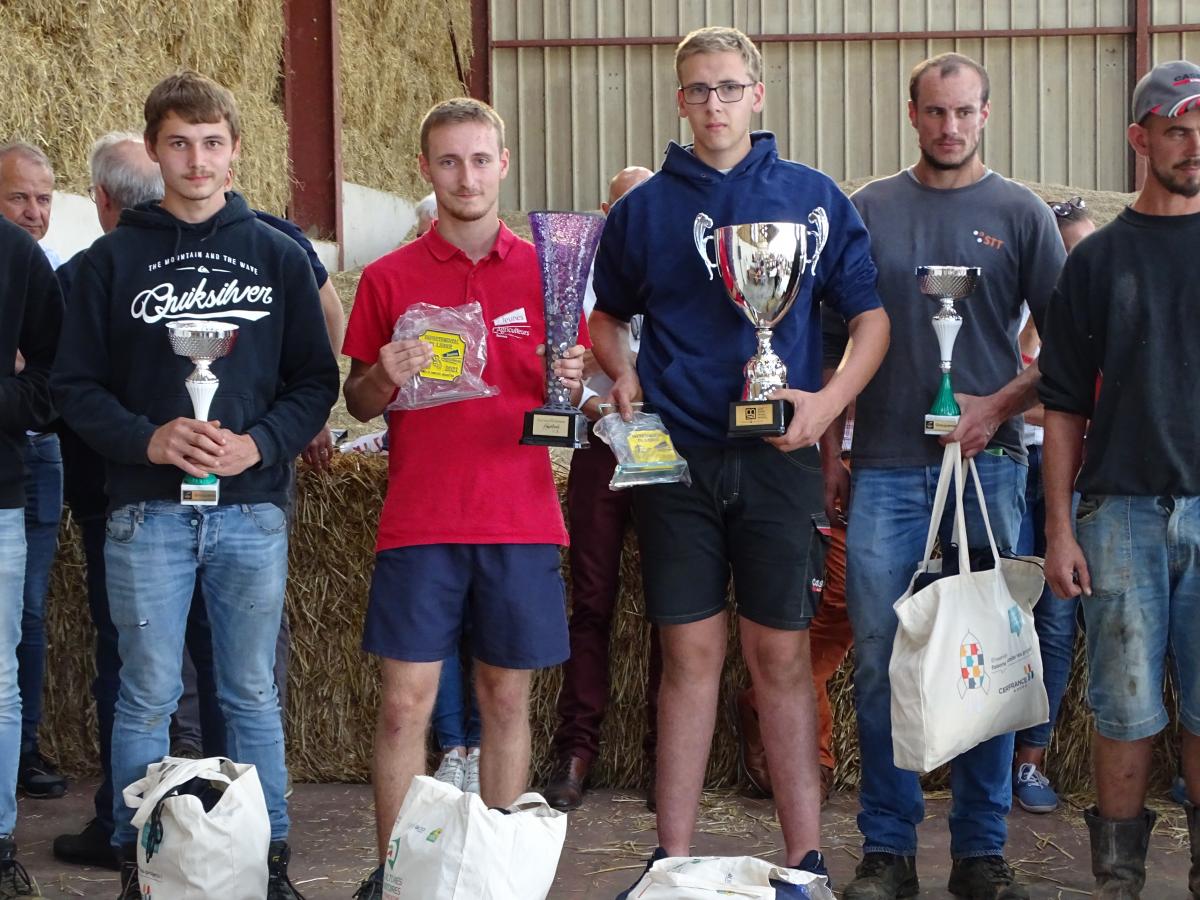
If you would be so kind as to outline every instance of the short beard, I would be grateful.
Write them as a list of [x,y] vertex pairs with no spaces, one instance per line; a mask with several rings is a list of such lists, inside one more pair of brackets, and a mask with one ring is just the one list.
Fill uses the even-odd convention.
[[962,168],[972,161],[977,156],[978,144],[960,160],[956,162],[946,162],[938,159],[923,148],[921,148],[922,157],[926,164],[934,169],[942,171],[954,171]]
[[1150,168],[1152,174],[1164,189],[1171,193],[1190,199],[1200,195],[1200,178],[1192,181],[1181,181],[1173,177],[1170,170],[1164,172],[1151,163]]

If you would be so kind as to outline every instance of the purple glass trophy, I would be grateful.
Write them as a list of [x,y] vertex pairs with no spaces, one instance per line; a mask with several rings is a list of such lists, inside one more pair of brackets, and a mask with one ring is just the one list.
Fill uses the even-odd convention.
[[588,278],[605,219],[598,213],[536,211],[529,214],[533,240],[539,262],[543,290],[546,331],[546,402],[542,407],[525,413],[522,444],[571,448],[587,448],[587,418],[572,404],[569,390],[553,372],[554,362],[576,343]]

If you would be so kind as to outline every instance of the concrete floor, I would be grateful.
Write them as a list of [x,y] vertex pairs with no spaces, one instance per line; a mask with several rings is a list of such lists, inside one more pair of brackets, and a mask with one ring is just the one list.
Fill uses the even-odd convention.
[[[292,799],[292,880],[308,900],[350,899],[360,878],[369,870],[373,849],[370,788],[365,785],[299,784]],[[589,792],[584,808],[573,814],[551,899],[610,900],[635,879],[654,844],[653,818],[645,809],[640,795],[618,791]],[[1067,807],[1046,817],[1014,812],[1010,819],[1009,859],[1031,886],[1033,900],[1062,900],[1089,895],[1091,886],[1087,837],[1078,809]],[[58,864],[51,855],[50,844],[56,834],[81,827],[91,815],[91,783],[79,783],[61,800],[49,801],[20,800],[18,829],[19,857],[50,898],[115,898],[118,890],[116,873]],[[716,855],[749,855],[771,852],[781,839],[770,803],[725,793],[706,794],[696,838],[696,853]],[[1181,810],[1166,802],[1155,802],[1161,816],[1152,840],[1146,900],[1185,900],[1189,848]],[[851,879],[861,846],[854,819],[858,807],[853,793],[835,794],[823,815],[825,851],[836,887]],[[925,899],[943,900],[949,868],[946,796],[929,796],[926,823],[921,827],[919,869]]]

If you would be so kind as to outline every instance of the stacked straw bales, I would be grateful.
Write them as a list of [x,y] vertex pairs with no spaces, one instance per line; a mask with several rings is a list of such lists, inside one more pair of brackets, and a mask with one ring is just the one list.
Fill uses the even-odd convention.
[[471,44],[470,0],[446,0],[440,3],[405,0],[340,0],[342,125],[345,180],[417,200],[429,191],[417,173],[416,156],[419,149],[419,125],[426,111],[440,101],[468,93],[463,83],[470,68]]
[[58,189],[83,194],[88,186],[87,156],[93,139],[110,130],[142,130],[144,97],[158,80],[182,67],[191,67],[227,85],[238,99],[242,118],[243,156],[237,167],[238,184],[256,206],[282,214],[289,195],[287,136],[279,92],[283,31],[282,7],[278,0],[212,0],[202,3],[178,3],[171,0],[106,0],[102,3],[76,0],[11,0],[0,4],[0,34],[4,35],[5,51],[0,60],[0,83],[5,84],[5,102],[0,108],[0,140],[19,137],[43,147],[55,165]]
[[[386,460],[349,455],[337,459],[330,475],[301,472],[292,542],[288,602],[293,638],[287,727],[289,764],[297,780],[366,781],[378,691],[378,666],[358,648],[372,564],[375,525],[386,482]],[[86,606],[83,563],[76,526],[67,523],[49,598],[47,703],[42,746],[73,775],[96,771],[95,719],[88,687],[93,673],[92,632]],[[645,786],[649,773],[641,754],[649,631],[641,615],[641,589],[635,542],[629,533],[622,565],[620,602],[614,621],[611,665],[612,705],[602,733],[602,754],[595,771],[595,783],[631,788]],[[1090,792],[1089,755],[1091,721],[1084,700],[1085,665],[1078,647],[1069,690],[1047,759],[1057,787],[1068,793]],[[851,665],[847,662],[831,682],[839,785],[857,784],[859,767],[853,716]],[[535,784],[540,783],[550,766],[549,741],[555,725],[554,705],[562,678],[559,669],[537,674],[533,702]],[[707,775],[711,787],[737,784],[735,748],[725,716],[721,715]],[[1174,773],[1173,748],[1177,735],[1168,731],[1157,740],[1157,780],[1161,788]],[[722,699],[745,680],[744,667],[732,651],[723,678]],[[944,769],[926,780],[930,788],[946,785]],[[560,490],[565,487],[565,472],[556,472]]]

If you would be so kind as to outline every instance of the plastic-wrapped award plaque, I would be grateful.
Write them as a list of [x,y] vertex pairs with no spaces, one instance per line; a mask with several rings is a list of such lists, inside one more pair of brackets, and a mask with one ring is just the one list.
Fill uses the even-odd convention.
[[[690,486],[691,480],[687,462],[675,449],[665,426],[657,414],[643,411],[640,404],[634,404],[635,409],[631,421],[625,422],[618,412],[611,412],[601,418],[594,426],[594,433],[611,448],[617,460],[617,465],[609,485],[610,489],[617,490],[636,486],[682,482]],[[612,409],[611,404],[601,404],[600,410]]]

